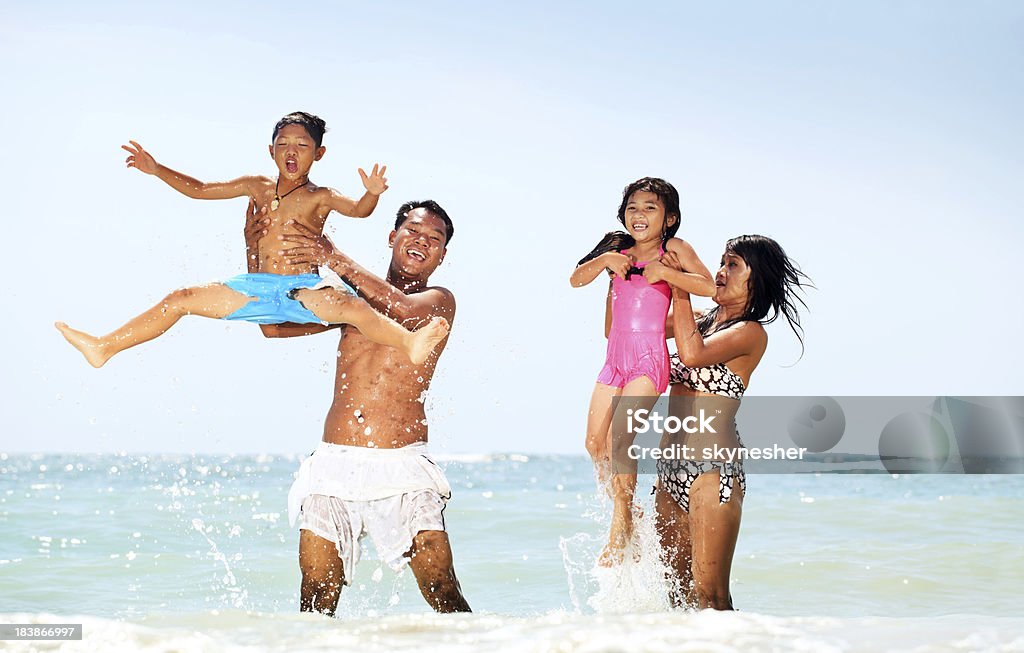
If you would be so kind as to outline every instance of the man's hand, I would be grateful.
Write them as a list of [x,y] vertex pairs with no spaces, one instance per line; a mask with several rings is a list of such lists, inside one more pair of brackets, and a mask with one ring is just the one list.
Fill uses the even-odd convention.
[[121,145],[122,148],[131,154],[126,159],[127,168],[133,167],[147,174],[154,175],[158,169],[158,165],[154,158],[148,152],[143,149],[141,145],[134,141],[129,141],[130,145]]
[[286,263],[301,265],[306,264],[327,266],[338,255],[333,243],[327,236],[317,233],[300,223],[290,220],[284,225],[293,227],[297,233],[284,235],[279,238],[290,247],[286,247],[277,253],[286,257]]
[[379,166],[379,164],[375,164],[369,176],[362,168],[358,169],[363,184],[366,190],[370,193],[378,196],[388,189],[387,180],[384,176],[387,166]]
[[258,213],[256,210],[256,203],[254,199],[250,198],[246,214],[246,219],[243,233],[245,241],[247,254],[251,260],[255,260],[258,256],[258,246],[259,242],[267,233],[267,229],[270,223],[270,219],[267,214],[267,208],[264,206]]
[[610,271],[613,276],[617,276],[624,279],[635,261],[632,257],[618,252],[607,252],[601,255],[603,266]]

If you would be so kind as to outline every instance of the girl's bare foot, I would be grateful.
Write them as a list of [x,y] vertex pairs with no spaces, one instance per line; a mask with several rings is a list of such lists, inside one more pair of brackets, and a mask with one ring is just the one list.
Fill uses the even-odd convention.
[[426,360],[433,349],[448,333],[450,328],[447,320],[441,317],[434,317],[424,326],[411,334],[411,341],[408,354],[413,363],[417,365],[421,364]]
[[55,327],[60,331],[67,341],[84,355],[89,364],[96,368],[103,366],[109,359],[111,355],[105,353],[101,340],[84,332],[73,329],[63,322],[56,322]]
[[609,540],[598,559],[598,565],[606,568],[621,564],[624,559],[625,549],[632,544],[634,528],[633,529],[632,508],[630,504],[623,506],[621,501],[616,501],[615,509],[613,513],[609,535]]
[[609,535],[609,541],[604,548],[601,553],[598,560],[598,565],[604,568],[608,568],[622,564],[624,557],[624,553],[626,546],[630,543],[631,537],[624,535],[620,530],[617,532],[613,524],[612,531]]

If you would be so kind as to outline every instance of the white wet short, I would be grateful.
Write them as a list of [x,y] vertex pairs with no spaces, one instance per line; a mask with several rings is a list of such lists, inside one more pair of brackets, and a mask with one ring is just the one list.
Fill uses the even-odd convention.
[[407,561],[404,555],[408,552],[417,533],[426,530],[445,531],[443,511],[452,492],[441,470],[430,458],[423,442],[398,449],[381,449],[321,443],[313,454],[302,463],[298,476],[289,493],[289,517],[292,524],[298,519],[299,527],[335,543],[343,565],[345,583],[349,584],[360,555],[359,541],[363,535],[370,535],[382,561],[397,570]]
[[444,531],[443,511],[446,503],[434,490],[421,490],[415,492],[368,502],[344,500],[322,495],[309,495],[303,503],[299,527],[334,543],[343,564],[344,584],[349,585],[361,552],[360,541],[363,535],[369,535],[376,548],[379,558],[397,572],[408,559],[404,556],[411,548],[414,537],[421,531],[431,530]]

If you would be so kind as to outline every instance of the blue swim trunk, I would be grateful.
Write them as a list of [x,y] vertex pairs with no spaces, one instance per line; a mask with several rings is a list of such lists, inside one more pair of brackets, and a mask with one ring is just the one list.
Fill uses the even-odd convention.
[[317,274],[283,275],[268,273],[250,273],[236,276],[222,283],[235,291],[255,299],[224,318],[228,320],[239,320],[263,324],[277,324],[286,322],[319,324],[324,323],[297,300],[293,299],[290,295],[294,290],[314,287],[322,282],[323,278]]

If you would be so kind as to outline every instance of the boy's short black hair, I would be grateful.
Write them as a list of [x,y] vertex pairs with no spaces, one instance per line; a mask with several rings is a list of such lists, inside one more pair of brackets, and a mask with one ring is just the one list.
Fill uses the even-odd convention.
[[317,116],[306,112],[298,111],[289,114],[280,119],[275,126],[272,135],[272,141],[274,140],[281,129],[288,125],[295,124],[303,126],[309,135],[314,141],[317,148],[321,146],[324,133],[327,131],[326,124],[324,120]]
[[397,211],[394,229],[397,231],[406,220],[410,212],[418,208],[423,208],[435,215],[443,221],[445,225],[446,234],[445,247],[449,244],[454,234],[454,227],[452,222],[446,211],[434,200],[421,200],[419,201],[410,201],[403,204]]

